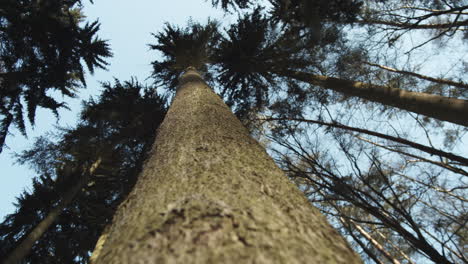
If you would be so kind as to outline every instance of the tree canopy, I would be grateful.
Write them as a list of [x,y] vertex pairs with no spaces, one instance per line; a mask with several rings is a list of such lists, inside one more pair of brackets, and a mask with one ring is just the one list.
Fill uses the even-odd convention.
[[97,21],[84,23],[85,18],[81,11],[80,2],[76,0],[32,1],[24,1],[4,0],[0,7],[0,38],[1,42],[0,57],[0,94],[1,98],[0,107],[1,122],[0,129],[0,153],[3,147],[11,125],[15,125],[22,134],[26,135],[24,114],[33,126],[37,107],[49,109],[58,115],[57,109],[66,107],[65,103],[58,100],[51,92],[56,92],[66,97],[74,97],[78,88],[85,84],[85,70],[83,63],[91,73],[97,68],[104,68],[107,64],[105,59],[112,56],[107,42],[96,37],[100,26]]
[[[25,191],[17,200],[18,211],[9,215],[0,226],[1,250],[0,258],[5,259],[6,255],[28,234],[71,189],[84,179],[80,191],[64,209],[60,216],[32,249],[26,260],[32,263],[82,263],[87,261],[101,232],[112,217],[114,210],[131,189],[154,138],[156,129],[162,121],[166,110],[165,100],[152,89],[146,87],[134,80],[125,82],[116,81],[102,85],[104,89],[99,98],[84,102],[78,125],[73,128],[64,128],[54,134],[38,138],[33,148],[20,154],[17,160],[34,168],[38,175],[34,180],[31,191]],[[91,176],[89,167],[98,160],[102,161]]]
[[[466,263],[467,212],[466,181],[468,161],[465,147],[468,118],[466,63],[460,51],[466,49],[468,5],[465,1],[384,0],[380,1],[331,0],[270,0],[259,3],[247,0],[212,0],[212,4],[237,18],[230,26],[211,19],[204,23],[190,21],[184,26],[168,24],[153,34],[154,40],[148,47],[162,55],[152,63],[151,86],[145,87],[135,81],[108,83],[98,101],[85,102],[78,127],[59,130],[54,141],[44,138],[37,140],[33,148],[18,157],[38,171],[33,190],[20,196],[15,214],[10,215],[0,227],[4,255],[56,205],[67,188],[88,172],[91,165],[101,157],[102,163],[94,175],[88,175],[87,184],[33,249],[27,259],[28,263],[88,263],[89,254],[118,204],[131,188],[164,114],[165,100],[154,91],[162,88],[167,99],[174,95],[179,77],[189,66],[200,70],[207,81],[241,119],[313,205],[320,209],[368,263],[415,263],[431,261],[435,263]],[[2,95],[3,109],[7,109],[2,128],[20,118],[22,97],[27,104],[56,109],[62,105],[52,97],[53,103],[48,106],[38,97],[27,97],[30,89],[55,89],[70,97],[84,77],[80,60],[84,60],[88,68],[105,66],[104,58],[110,55],[107,43],[94,37],[100,27],[96,22],[80,27],[81,11],[69,8],[59,24],[76,33],[68,36],[67,41],[80,40],[68,54],[73,54],[69,60],[57,53],[28,58],[14,55],[21,63],[12,60],[1,75],[45,68],[11,86],[14,80],[2,76],[1,82],[15,88],[19,93]],[[64,66],[67,78],[49,82],[47,69]],[[42,52],[61,51],[62,37],[50,32],[50,45]],[[24,45],[10,42],[7,55]],[[441,60],[436,53],[458,58]],[[23,27],[40,26],[29,21]],[[66,3],[71,7],[79,2]]]

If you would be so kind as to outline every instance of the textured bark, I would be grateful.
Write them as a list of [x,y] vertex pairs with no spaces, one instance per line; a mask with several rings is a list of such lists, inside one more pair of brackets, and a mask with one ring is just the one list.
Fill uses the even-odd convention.
[[430,94],[417,92],[413,92],[387,86],[383,86],[360,82],[351,81],[332,77],[317,75],[303,72],[289,71],[283,71],[275,72],[276,74],[306,82],[339,92],[349,96],[355,96],[375,102],[420,114],[430,117],[464,126],[468,126],[468,101],[460,99],[453,98]]
[[158,133],[154,146],[135,187],[124,202],[119,206],[105,239],[99,239],[103,244],[94,263],[362,263],[338,233],[329,225],[324,217],[287,178],[259,144],[249,136],[248,132],[217,95],[209,88],[195,71],[189,70],[183,76],[175,99]]

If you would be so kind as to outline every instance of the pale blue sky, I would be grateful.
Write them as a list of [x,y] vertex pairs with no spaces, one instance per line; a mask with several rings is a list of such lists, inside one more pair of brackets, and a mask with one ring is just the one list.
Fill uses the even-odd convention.
[[122,80],[129,80],[133,75],[143,82],[149,76],[151,69],[150,63],[158,56],[155,51],[149,51],[147,44],[155,42],[151,34],[161,30],[165,22],[182,26],[184,26],[190,17],[193,21],[206,22],[209,16],[227,22],[221,10],[212,8],[210,3],[203,0],[141,0],[137,1],[119,0],[95,0],[94,6],[85,1],[84,14],[88,16],[88,20],[92,21],[98,18],[101,24],[100,37],[109,40],[114,56],[110,61],[109,71],[97,70],[94,76],[88,76],[87,80],[88,86],[87,90],[82,90],[79,99],[67,100],[72,111],[61,111],[59,123],[50,112],[41,110],[38,111],[34,130],[28,129],[28,140],[13,130],[14,136],[9,136],[6,142],[10,149],[5,149],[0,155],[1,180],[0,191],[0,221],[8,214],[13,213],[15,199],[23,190],[29,186],[34,175],[33,171],[24,166],[13,164],[12,154],[28,148],[33,142],[35,137],[42,135],[46,132],[52,130],[56,124],[74,126],[79,113],[81,101],[99,94],[100,88],[99,81],[112,81],[114,77]]
[[[23,190],[29,186],[35,173],[27,167],[13,164],[12,154],[28,148],[33,142],[35,137],[39,136],[53,129],[55,125],[67,126],[73,126],[79,113],[81,101],[100,94],[100,81],[112,81],[114,77],[123,81],[135,76],[142,82],[148,77],[151,71],[150,62],[156,58],[156,52],[149,50],[147,44],[154,43],[154,38],[150,35],[161,30],[165,22],[181,26],[185,25],[190,18],[194,21],[206,22],[209,17],[216,18],[225,24],[232,22],[233,18],[224,17],[221,10],[212,8],[210,3],[203,0],[141,0],[137,1],[119,0],[96,0],[94,6],[85,1],[85,13],[88,17],[89,22],[98,18],[101,23],[100,37],[109,40],[114,56],[110,61],[109,71],[97,70],[94,76],[88,76],[87,80],[88,86],[87,90],[82,90],[78,99],[67,100],[72,111],[60,111],[60,117],[59,123],[49,111],[38,110],[35,130],[28,129],[28,140],[13,130],[14,136],[8,136],[6,143],[11,149],[5,149],[0,155],[0,175],[1,179],[0,190],[0,221],[8,214],[13,213],[15,199]],[[466,54],[455,51],[449,57],[446,52],[431,59],[438,64],[426,63],[422,73],[431,72],[445,64],[447,69],[455,61],[465,59]],[[468,149],[461,149],[467,145],[459,144],[453,151],[466,156]],[[468,135],[465,135],[463,142],[468,142]],[[436,145],[441,145],[439,140]]]

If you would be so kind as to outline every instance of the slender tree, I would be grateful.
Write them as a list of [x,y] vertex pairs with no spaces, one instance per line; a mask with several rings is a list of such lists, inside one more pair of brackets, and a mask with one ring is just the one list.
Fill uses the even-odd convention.
[[376,85],[357,81],[353,81],[303,72],[285,70],[276,72],[282,76],[288,77],[342,93],[349,96],[356,96],[371,101],[381,103],[385,105],[392,106],[430,117],[464,126],[468,126],[468,100],[446,97],[432,94],[409,91],[389,86]]
[[[16,264],[21,262],[30,251],[32,247],[48,229],[55,221],[65,207],[66,208],[70,204],[78,193],[85,185],[88,181],[88,175],[86,175],[67,192],[62,195],[61,199],[57,205],[48,212],[47,216],[36,225],[31,232],[21,239],[21,241],[8,256],[3,263],[6,264]],[[100,158],[94,162],[89,169],[89,174],[92,176],[101,163],[101,159]]]
[[7,263],[17,263],[21,260],[26,263],[88,263],[89,253],[105,225],[109,222],[116,207],[132,187],[143,162],[154,138],[154,134],[165,113],[164,100],[156,94],[156,89],[146,88],[135,81],[121,83],[117,81],[112,86],[110,83],[102,85],[105,89],[98,100],[92,99],[84,103],[84,107],[77,128],[63,129],[56,141],[42,137],[35,142],[34,147],[19,156],[19,161],[28,163],[40,174],[34,181],[32,191],[26,191],[18,198],[17,211],[7,216],[5,220],[0,226],[0,258]]
[[445,85],[448,85],[464,89],[464,90],[468,90],[468,84],[462,82],[458,82],[451,80],[440,78],[436,78],[428,76],[405,70],[401,70],[392,68],[387,66],[376,64],[374,63],[364,62],[365,64],[392,72],[394,72],[400,74],[412,76],[420,79],[429,81]]
[[359,263],[360,261],[343,240],[316,209],[312,207],[298,189],[287,179],[260,145],[250,137],[247,131],[222,101],[205,83],[199,73],[189,68],[180,79],[177,94],[160,129],[153,147],[153,155],[148,159],[135,187],[117,211],[102,248],[94,253],[98,255],[95,263],[135,263],[139,262],[178,263],[230,263],[247,262],[268,263],[277,262],[300,263]]
[[[461,254],[462,248],[459,244],[463,233],[454,227],[461,228],[466,224],[464,204],[466,199],[454,192],[463,193],[464,186],[462,181],[457,181],[461,175],[438,172],[434,166],[424,167],[418,157],[414,162],[414,157],[401,161],[402,157],[392,157],[393,148],[384,154],[373,148],[369,152],[366,146],[352,140],[347,140],[347,133],[337,133],[325,129],[337,143],[321,145],[312,141],[299,129],[290,129],[292,134],[288,137],[278,136],[272,139],[281,146],[281,152],[277,152],[278,162],[304,191],[309,199],[326,214],[336,219],[344,218],[369,227],[366,232],[371,233],[373,238],[377,238],[377,231],[383,232],[386,241],[379,242],[395,259],[408,258],[408,255],[415,260],[422,256],[436,263],[452,263],[465,262],[466,258]],[[370,248],[362,248],[370,258],[377,252],[384,257],[386,253],[380,252],[377,243]],[[362,246],[359,236],[352,235],[350,229],[344,225],[345,233],[349,234],[358,245]],[[404,175],[420,168],[417,179]],[[442,187],[450,181],[451,189],[447,190]],[[321,133],[323,142],[327,136]],[[401,249],[408,250],[403,255]],[[401,248],[396,250],[392,244]]]
[[299,122],[312,123],[329,127],[337,128],[365,134],[392,141],[398,143],[403,144],[427,153],[431,155],[436,155],[458,162],[464,166],[468,166],[468,159],[461,156],[446,152],[436,148],[427,146],[407,140],[403,138],[397,137],[392,136],[364,129],[352,127],[340,124],[336,122],[327,122],[316,120],[303,119],[295,118],[270,118],[262,118],[257,120],[264,121],[295,121]]

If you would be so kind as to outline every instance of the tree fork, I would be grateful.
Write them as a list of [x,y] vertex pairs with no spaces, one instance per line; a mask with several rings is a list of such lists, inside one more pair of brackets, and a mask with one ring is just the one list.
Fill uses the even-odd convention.
[[96,263],[361,263],[360,259],[349,247],[345,241],[327,222],[325,218],[287,178],[259,144],[249,136],[248,132],[225,104],[205,83],[198,72],[189,68],[180,79],[177,94],[160,128],[152,150],[135,186],[127,198],[119,207],[104,239],[100,239],[101,247],[93,258]]

